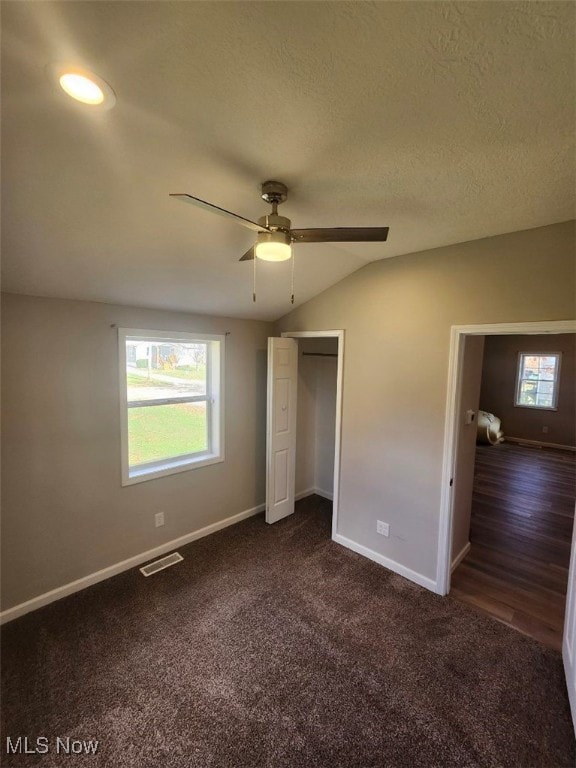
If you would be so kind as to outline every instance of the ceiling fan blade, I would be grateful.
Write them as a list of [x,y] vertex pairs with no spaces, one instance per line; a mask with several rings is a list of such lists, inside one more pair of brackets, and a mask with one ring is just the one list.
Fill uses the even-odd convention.
[[215,205],[195,197],[186,193],[170,193],[170,197],[183,201],[224,217],[233,219],[242,225],[253,231],[259,232],[264,231],[271,231],[266,227],[261,225],[246,218]]
[[253,246],[238,260],[240,261],[249,260],[253,260],[255,257],[254,250],[254,246]]
[[301,229],[292,229],[291,232],[294,242],[307,243],[336,242],[382,242],[387,240],[389,227],[358,228],[353,228],[344,227],[340,228],[323,228]]

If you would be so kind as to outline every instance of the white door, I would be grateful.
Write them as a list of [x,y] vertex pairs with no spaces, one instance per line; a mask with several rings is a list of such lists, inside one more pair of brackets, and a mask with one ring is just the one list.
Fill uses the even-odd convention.
[[267,437],[266,460],[267,481],[266,486],[266,522],[273,523],[289,515],[294,512],[297,396],[298,342],[290,338],[276,338],[270,337],[268,342]]
[[576,730],[576,522],[573,531],[570,569],[568,578],[566,610],[563,643],[563,656],[566,679],[574,726]]

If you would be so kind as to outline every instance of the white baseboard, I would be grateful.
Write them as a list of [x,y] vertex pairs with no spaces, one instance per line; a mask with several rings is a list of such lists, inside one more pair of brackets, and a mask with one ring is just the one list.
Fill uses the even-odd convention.
[[125,560],[52,590],[6,610],[0,613],[0,624],[4,624],[21,616],[116,575],[171,551],[257,514],[265,509],[265,503],[254,507],[197,530]]
[[333,538],[333,540],[345,547],[375,562],[417,584],[439,595],[437,582],[394,561],[360,544],[351,540],[340,534],[336,534]]
[[454,571],[466,556],[470,550],[471,546],[470,542],[467,542],[463,548],[453,560],[451,566],[451,573]]
[[295,501],[299,501],[300,500],[316,493],[316,491],[314,488],[310,488],[305,490],[297,492],[295,495]]
[[295,502],[301,499],[309,496],[315,494],[324,498],[331,501],[333,500],[333,493],[316,488],[311,488],[299,492],[295,494]]
[[576,452],[576,446],[571,446],[526,439],[506,435],[504,439],[507,442],[523,445],[556,449]]

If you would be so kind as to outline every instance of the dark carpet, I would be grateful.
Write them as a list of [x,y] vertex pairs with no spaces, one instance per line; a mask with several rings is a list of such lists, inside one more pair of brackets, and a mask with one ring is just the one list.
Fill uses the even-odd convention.
[[[260,515],[180,549],[186,561],[146,579],[135,569],[12,622],[3,628],[2,765],[180,768],[317,768],[517,766],[521,768],[575,766],[575,747],[560,654],[449,598],[440,598],[330,541],[330,504],[314,496],[299,503],[296,515],[269,527]],[[95,755],[65,755],[66,738],[100,741]],[[7,736],[15,746],[17,736],[29,736],[28,748],[48,749],[47,754],[7,755]]]

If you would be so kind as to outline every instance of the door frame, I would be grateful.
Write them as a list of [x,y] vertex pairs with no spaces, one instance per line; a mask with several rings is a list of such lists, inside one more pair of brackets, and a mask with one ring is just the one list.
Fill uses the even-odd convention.
[[436,591],[443,596],[449,593],[451,577],[452,539],[454,517],[453,510],[454,495],[451,486],[454,476],[457,453],[457,443],[459,423],[457,411],[461,392],[464,345],[467,336],[478,335],[524,335],[547,334],[576,333],[576,321],[572,320],[452,326],[451,330],[444,435],[444,441],[437,562]]
[[280,333],[282,337],[296,338],[336,338],[338,342],[337,371],[335,434],[334,469],[333,496],[332,532],[333,541],[338,533],[338,523],[340,488],[341,442],[342,410],[343,394],[344,350],[344,340],[345,334],[344,330],[319,330],[317,331],[288,331]]

